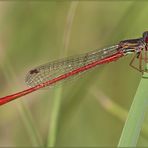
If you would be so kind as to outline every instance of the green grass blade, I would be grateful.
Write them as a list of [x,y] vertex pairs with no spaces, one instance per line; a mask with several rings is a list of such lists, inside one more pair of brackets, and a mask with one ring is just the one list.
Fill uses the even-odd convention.
[[[51,121],[49,126],[50,128],[49,127],[49,132],[47,141],[47,145],[51,147],[55,146],[56,142],[57,132],[58,123],[59,113],[61,102],[62,91],[62,87],[60,85],[60,87],[56,89],[54,100],[53,107],[51,115]],[[63,40],[63,49],[61,53],[62,54],[66,55],[67,51],[68,51],[68,47],[70,38],[71,29],[74,17],[78,3],[79,2],[71,2],[67,18],[66,20],[67,22],[65,26]]]
[[[33,146],[39,146],[43,145],[42,137],[41,137],[39,132],[35,124],[34,118],[33,117],[31,113],[27,107],[26,104],[22,103],[21,103],[17,105],[18,112],[20,116],[21,121],[22,119],[22,123],[23,123],[27,133],[28,133],[29,138],[32,145]],[[7,65],[8,69],[6,70],[10,72],[7,74],[5,73],[6,80],[7,78],[9,81],[9,77],[11,74],[13,78],[14,77],[15,80],[16,78],[16,73],[14,71],[10,61],[8,59],[7,62],[8,67]]]
[[[115,117],[119,119],[124,122],[125,122],[128,115],[128,111],[121,106],[117,103],[115,102],[107,96],[102,92],[96,91],[99,89],[97,88],[93,88],[93,90],[91,92],[92,94],[97,100],[99,104],[100,105],[109,113]],[[145,136],[147,139],[148,135],[148,127],[146,122],[144,122],[142,127],[141,132],[142,136]]]
[[47,145],[52,147],[53,146],[54,146],[56,142],[57,132],[58,120],[60,107],[61,103],[61,100],[62,88],[60,87],[56,89],[56,92],[54,98],[55,99],[54,102],[51,115],[51,119],[50,126],[49,130],[48,137]]
[[[119,147],[135,147],[137,143],[138,139],[142,126],[144,118],[145,113],[147,108],[148,94],[148,80],[144,78],[141,79],[141,80],[135,96],[132,104],[126,121],[122,132],[118,146]],[[148,74],[146,73],[144,73],[144,77],[148,77]]]
[[19,115],[20,113],[21,119],[25,127],[27,132],[30,137],[30,141],[31,141],[33,146],[42,146],[43,144],[42,137],[40,135],[40,133],[39,133],[35,123],[33,119],[32,115],[27,107],[28,106],[23,103],[22,103],[18,105]]

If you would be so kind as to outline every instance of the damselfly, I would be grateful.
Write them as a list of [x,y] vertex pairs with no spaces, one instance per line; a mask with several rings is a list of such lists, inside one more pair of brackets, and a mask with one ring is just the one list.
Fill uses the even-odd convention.
[[[122,41],[115,45],[107,48],[102,49],[98,49],[84,54],[67,58],[60,60],[53,61],[35,68],[29,71],[26,78],[26,83],[31,87],[23,91],[10,95],[0,98],[0,105],[2,105],[13,100],[17,98],[19,98],[25,95],[33,92],[45,87],[49,86],[54,85],[57,83],[73,77],[100,65],[115,61],[124,56],[135,53],[134,54],[134,56],[130,64],[133,68],[143,73],[143,72],[147,71],[146,67],[141,66],[144,60],[144,64],[148,62],[147,60],[148,40],[148,31],[147,31],[143,33],[143,37],[136,39],[131,39]],[[135,58],[139,58],[139,66],[137,67],[133,65]]]

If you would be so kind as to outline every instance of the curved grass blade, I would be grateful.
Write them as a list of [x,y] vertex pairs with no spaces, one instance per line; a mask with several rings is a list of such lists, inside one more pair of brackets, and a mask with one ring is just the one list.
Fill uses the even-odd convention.
[[[134,147],[138,144],[137,143],[142,126],[144,118],[144,116],[148,106],[148,80],[144,78],[141,79],[141,80],[135,96],[129,112],[128,115],[127,119],[123,128],[123,129],[118,146],[119,147]],[[148,77],[148,74],[146,73],[144,73],[143,77]]]

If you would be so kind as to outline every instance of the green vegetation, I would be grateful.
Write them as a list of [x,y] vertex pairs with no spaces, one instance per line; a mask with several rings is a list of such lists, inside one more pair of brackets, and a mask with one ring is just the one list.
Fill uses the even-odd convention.
[[[116,62],[101,66],[79,77],[80,78],[68,83],[59,86],[36,92],[11,102],[0,108],[0,147],[13,146],[117,146],[120,138],[119,146],[135,145],[142,146],[148,146],[147,134],[148,124],[148,115],[146,114],[144,120],[144,124],[142,125],[144,115],[147,109],[146,103],[144,102],[147,98],[147,79],[141,78],[141,74],[128,66],[132,56],[127,56]],[[25,1],[19,2],[20,1],[10,2],[0,2],[0,85],[0,97],[26,88],[24,81],[25,74],[32,68],[53,60],[69,56],[83,53],[115,44],[124,39],[135,38],[142,36],[143,31],[148,30],[147,26],[148,22],[147,16],[148,12],[148,2],[125,1],[72,1],[74,2],[64,1],[60,2],[54,1],[32,2]],[[101,102],[97,99],[105,100],[103,96],[97,92],[102,92],[111,100]],[[127,120],[125,125],[125,119],[129,111]],[[143,127],[141,133],[139,134],[141,127]],[[108,107],[112,104],[112,109]]]
[[[144,78],[142,78],[138,88],[134,99],[129,112],[128,115],[125,125],[123,129],[123,130],[119,143],[118,147],[135,147],[137,144],[139,136],[142,126],[146,111],[147,111],[148,99],[147,100],[148,96],[147,90],[148,86],[147,80]],[[148,75],[146,72],[144,75],[144,77],[147,77]]]

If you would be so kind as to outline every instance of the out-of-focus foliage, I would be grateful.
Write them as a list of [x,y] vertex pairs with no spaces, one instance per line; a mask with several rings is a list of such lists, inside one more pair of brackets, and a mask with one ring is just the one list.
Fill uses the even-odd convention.
[[[73,12],[74,2],[62,1],[38,1],[34,2],[22,1],[23,2],[16,1],[12,2],[0,2],[0,93],[0,97],[26,88],[24,81],[25,75],[29,69],[52,60],[72,55],[84,53],[94,49],[106,47],[115,44],[124,39],[141,37],[143,31],[148,30],[148,2],[120,1],[82,1],[78,2]],[[54,108],[54,103],[59,87],[62,88],[60,92],[60,103],[56,123],[55,142],[55,146],[113,146],[117,145],[124,123],[123,118],[124,114],[117,114],[120,110],[115,110],[115,114],[108,110],[111,104],[103,98],[102,93],[109,98],[111,102],[116,102],[123,110],[128,111],[137,88],[141,74],[128,66],[132,57],[128,56],[116,62],[101,66],[84,75],[80,76],[80,78],[60,86],[38,91],[34,93],[12,102],[0,108],[0,146],[35,146],[46,145],[52,136],[50,126],[54,119],[51,115]],[[141,134],[138,145],[144,146],[148,145],[147,135]],[[69,31],[69,19],[72,23]],[[65,37],[67,30],[69,35]],[[63,44],[66,43],[67,47]],[[148,118],[146,118],[146,124]]]

